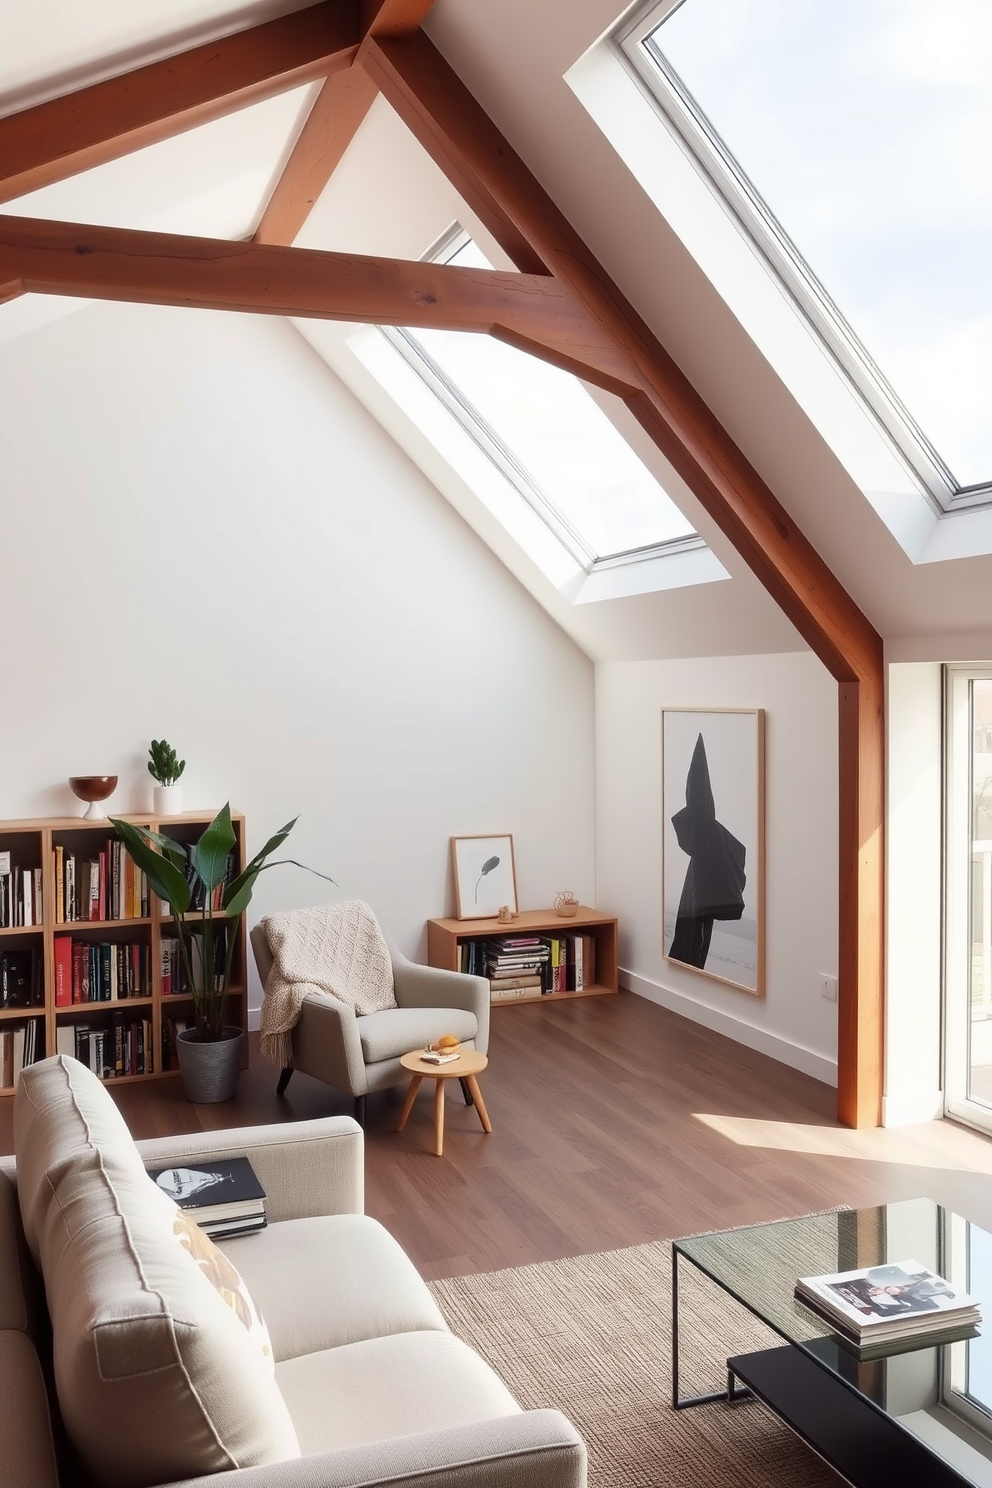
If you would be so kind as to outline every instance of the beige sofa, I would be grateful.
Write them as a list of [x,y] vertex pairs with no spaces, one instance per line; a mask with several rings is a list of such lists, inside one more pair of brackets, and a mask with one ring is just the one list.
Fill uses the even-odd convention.
[[[355,1122],[343,1117],[134,1143],[108,1092],[83,1065],[59,1055],[24,1071],[15,1098],[15,1160],[0,1159],[0,1488],[44,1488],[91,1483],[114,1488],[176,1483],[238,1488],[583,1488],[586,1452],[573,1426],[556,1410],[522,1411],[483,1359],[452,1335],[412,1263],[382,1227],[363,1215],[363,1137]],[[196,1157],[248,1154],[268,1195],[268,1229],[214,1247],[148,1178],[144,1170]]]

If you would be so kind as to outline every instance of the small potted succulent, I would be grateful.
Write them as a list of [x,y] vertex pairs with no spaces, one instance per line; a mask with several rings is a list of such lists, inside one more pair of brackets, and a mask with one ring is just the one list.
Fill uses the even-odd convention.
[[153,790],[153,807],[156,817],[180,815],[182,808],[182,789],[179,781],[185,769],[186,761],[178,759],[176,751],[164,740],[152,741],[149,750],[148,770],[156,784]]

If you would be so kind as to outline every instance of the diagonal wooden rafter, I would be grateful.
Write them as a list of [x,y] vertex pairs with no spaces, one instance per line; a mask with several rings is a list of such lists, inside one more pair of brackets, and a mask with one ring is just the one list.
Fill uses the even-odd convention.
[[[838,1112],[851,1126],[878,1125],[881,1107],[883,1008],[883,875],[884,745],[882,641],[873,627],[514,151],[422,31],[406,41],[376,40],[363,44],[360,59],[387,100],[521,270],[547,273],[574,293],[578,303],[625,360],[634,389],[625,397],[634,414],[839,684],[840,799]],[[590,380],[602,381],[596,365],[589,365]]]
[[360,18],[362,33],[371,37],[408,37],[418,30],[432,7],[434,0],[361,0]]
[[[366,70],[352,66],[348,71],[335,73],[325,82],[311,108],[310,113],[264,209],[254,237],[258,243],[292,245],[378,94]],[[417,30],[431,8],[434,0],[360,0],[360,32],[363,37],[408,36]]]
[[0,202],[7,201],[217,118],[311,80],[325,77],[352,64],[360,40],[358,0],[326,0],[316,5],[147,65],[0,120]]
[[292,244],[368,112],[377,95],[377,90],[365,70],[353,67],[333,74],[324,82],[292,151],[269,198],[254,236],[255,243],[275,245]]
[[[577,306],[572,292],[544,276],[453,267],[429,262],[402,260],[20,218],[0,214],[0,299],[30,292],[177,306],[491,333],[577,367],[607,356],[597,327]],[[621,376],[619,360],[612,371]]]

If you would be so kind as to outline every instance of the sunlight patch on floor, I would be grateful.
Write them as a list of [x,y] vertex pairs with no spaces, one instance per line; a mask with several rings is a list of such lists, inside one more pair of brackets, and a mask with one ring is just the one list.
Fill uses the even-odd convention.
[[992,1174],[992,1142],[953,1124],[937,1121],[907,1128],[861,1130],[701,1113],[695,1113],[695,1119],[736,1145],[815,1155],[929,1167],[939,1163],[984,1174]]

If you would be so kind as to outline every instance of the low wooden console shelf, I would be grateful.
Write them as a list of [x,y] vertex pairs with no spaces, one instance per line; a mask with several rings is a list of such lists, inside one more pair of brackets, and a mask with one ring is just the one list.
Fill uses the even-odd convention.
[[493,1001],[493,1006],[516,1005],[522,1003],[611,994],[618,992],[618,918],[580,905],[575,916],[561,917],[552,910],[523,911],[518,914],[509,925],[494,919],[463,920],[446,918],[428,920],[428,963],[434,967],[450,970],[459,970],[458,948],[460,943],[513,936],[538,935],[556,937],[578,932],[592,937],[595,944],[595,981],[581,991],[550,992]]
[[[22,1039],[28,1023],[36,1024],[31,1042],[34,1060],[59,1052],[59,1034],[79,1023],[115,1041],[117,1024],[130,1035],[131,1024],[142,1024],[141,1073],[102,1074],[107,1083],[133,1083],[176,1073],[169,1065],[170,1035],[177,1022],[188,1026],[193,1020],[193,1001],[188,991],[169,992],[169,946],[175,935],[174,920],[150,889],[142,905],[129,868],[130,903],[125,901],[123,855],[120,859],[120,902],[110,903],[111,885],[107,882],[103,918],[78,918],[79,894],[72,912],[65,907],[65,892],[57,893],[56,852],[62,862],[72,856],[78,869],[100,858],[116,835],[108,820],[66,817],[0,821],[0,861],[21,886],[19,917],[25,919],[24,896],[30,894],[30,924],[14,923],[0,929],[0,977],[7,976],[7,992],[0,981],[0,1031],[16,1030]],[[60,943],[68,939],[82,945],[108,947],[106,959],[129,952],[140,971],[140,990],[126,996],[116,982],[101,981],[100,994],[83,1001],[58,1001],[56,958]],[[208,810],[158,819],[153,813],[122,815],[124,820],[163,832],[190,849],[216,813]],[[237,926],[226,1022],[243,1028],[247,1026],[247,971],[245,922],[243,916]],[[246,863],[244,815],[231,811],[236,842],[232,872],[239,873]],[[13,1092],[0,1067],[0,1097]],[[184,918],[195,932],[201,915],[191,911]],[[10,1000],[15,971],[20,979],[16,1003]],[[31,987],[24,998],[25,967],[30,969]],[[41,915],[35,893],[41,887]],[[26,875],[31,889],[22,886]]]

